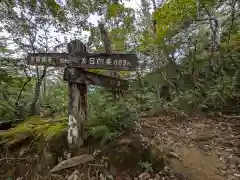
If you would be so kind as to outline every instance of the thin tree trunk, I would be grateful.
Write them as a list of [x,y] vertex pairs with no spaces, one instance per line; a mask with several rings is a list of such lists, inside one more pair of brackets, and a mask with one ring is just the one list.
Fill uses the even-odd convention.
[[15,105],[18,106],[18,104],[21,98],[22,94],[23,91],[25,87],[31,80],[31,79],[32,78],[28,77],[27,81],[24,83],[20,91],[16,101],[15,100]]
[[142,80],[138,69],[138,67],[136,73],[137,75],[138,83],[140,90],[140,103],[143,103],[143,99],[142,96],[143,92],[142,94],[143,88]]
[[27,71],[24,67],[24,71],[28,79],[27,80],[23,85],[20,91],[16,101],[15,102],[15,106],[18,106],[18,104],[21,98],[22,94],[23,91],[26,85],[31,81],[31,77],[27,74]]
[[[112,52],[111,43],[109,38],[108,33],[105,28],[103,23],[100,23],[99,26],[99,30],[100,28],[102,42],[103,42],[106,53],[111,54]],[[113,89],[112,90],[113,96],[115,99],[120,98],[120,93],[123,97],[123,92],[119,90]],[[106,74],[113,77],[118,77],[120,76],[119,72],[111,71],[107,71],[107,73]]]
[[42,83],[42,81],[46,74],[47,67],[44,67],[44,68],[43,72],[41,76],[38,80],[35,86],[35,89],[34,98],[31,105],[31,115],[35,115],[36,113],[36,104],[39,98],[41,85]]
[[192,57],[193,55],[192,69],[192,80],[195,87],[196,87],[197,76],[196,75],[196,59],[197,45],[197,40],[196,43],[194,45],[194,51]]

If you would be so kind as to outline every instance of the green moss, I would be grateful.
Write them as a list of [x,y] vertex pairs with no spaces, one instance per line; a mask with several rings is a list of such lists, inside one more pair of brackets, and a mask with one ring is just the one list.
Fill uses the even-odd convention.
[[63,132],[66,127],[66,124],[64,123],[59,123],[57,124],[52,125],[54,126],[49,126],[44,134],[44,136],[46,140],[50,140],[53,136],[57,136],[59,134]]
[[33,135],[38,137],[41,136],[45,138],[46,140],[50,140],[51,138],[52,137],[59,134],[60,133],[66,128],[67,124],[67,117],[57,117],[53,119],[49,118],[35,117],[30,117],[30,118],[19,124],[16,127],[0,133],[0,137],[7,138],[9,138],[17,136],[19,134],[27,134],[29,133]]
[[7,131],[1,132],[0,135],[2,137],[10,137],[14,136],[18,134],[22,134],[24,133],[31,132],[31,129],[24,124],[22,124],[14,128],[10,129]]

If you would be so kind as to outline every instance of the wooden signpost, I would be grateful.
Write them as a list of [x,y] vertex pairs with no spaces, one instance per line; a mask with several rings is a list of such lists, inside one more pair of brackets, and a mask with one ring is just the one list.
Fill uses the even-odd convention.
[[105,87],[110,88],[125,90],[127,90],[129,85],[128,82],[128,81],[120,79],[114,77],[110,77],[105,75],[100,74],[86,71],[85,70],[77,71],[76,70],[74,77],[71,73],[71,71],[69,68],[65,68],[64,73],[64,80],[69,81],[67,82],[82,83],[89,85],[96,85]]
[[76,150],[83,144],[85,137],[85,128],[87,112],[87,85],[96,85],[111,88],[123,90],[128,90],[128,81],[121,79],[87,71],[86,69],[100,69],[122,71],[132,71],[136,69],[138,64],[136,54],[119,54],[97,53],[87,53],[85,45],[79,40],[75,40],[68,43],[68,53],[28,53],[27,64],[32,65],[40,65],[60,67],[65,67],[63,80],[68,81],[69,92],[68,117],[68,142],[71,148]]
[[117,70],[131,71],[137,68],[137,59],[136,55],[132,54],[116,54],[98,53],[92,54],[84,52],[81,53],[76,53],[73,55],[68,54],[70,53],[43,53],[29,54],[27,61],[29,65],[45,65],[52,66],[65,67],[65,66],[78,68],[95,69]]

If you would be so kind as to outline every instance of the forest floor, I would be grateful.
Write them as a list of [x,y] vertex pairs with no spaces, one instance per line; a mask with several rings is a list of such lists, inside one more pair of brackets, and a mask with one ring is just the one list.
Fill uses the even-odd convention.
[[[4,158],[0,159],[0,180],[6,180],[6,171],[10,176],[13,171],[15,175],[12,180],[48,179],[85,180],[109,179],[124,180],[132,179],[145,180],[236,180],[240,179],[240,120],[220,117],[208,118],[199,116],[179,118],[173,116],[164,115],[151,117],[147,116],[141,118],[136,124],[134,131],[115,140],[102,148],[95,147],[89,144],[82,148],[82,151],[76,159],[71,159],[60,162],[64,167],[56,166],[51,168],[51,173],[47,173],[47,178],[40,178],[40,176],[35,176],[36,172],[31,173],[30,170],[38,169],[34,160],[30,163],[22,162],[20,166],[15,166],[10,169],[11,159],[20,160],[26,157],[20,156],[15,154],[14,158],[9,157],[8,161]],[[144,153],[143,146],[150,148],[151,155],[155,153],[155,157],[149,158],[149,166],[145,167],[145,171],[138,166],[140,160],[145,161],[142,157]],[[30,176],[22,176],[27,172]],[[33,159],[34,155],[32,152],[31,156]],[[20,168],[20,170],[15,169]]]
[[235,119],[219,118],[205,118],[196,116],[181,120],[175,120],[169,116],[161,116],[159,117],[146,117],[141,120],[143,125],[141,125],[143,134],[152,139],[165,151],[171,154],[173,158],[168,158],[169,164],[174,173],[179,179],[198,180],[235,180],[240,179],[240,122]]

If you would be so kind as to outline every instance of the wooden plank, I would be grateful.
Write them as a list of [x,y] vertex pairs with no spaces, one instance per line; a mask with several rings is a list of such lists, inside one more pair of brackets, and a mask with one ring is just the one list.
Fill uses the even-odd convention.
[[112,77],[96,73],[83,70],[78,70],[73,74],[69,68],[65,68],[64,75],[64,80],[71,82],[78,83],[83,83],[91,85],[95,85],[102,86],[108,88],[113,88],[117,89],[126,90],[128,89],[129,85],[127,80],[120,79],[115,77]]
[[27,59],[27,64],[32,65],[45,65],[50,66],[65,67],[68,59],[69,54],[67,53],[29,53]]
[[136,55],[134,54],[126,54],[120,53],[116,54],[98,53],[91,53],[83,52],[81,53],[70,54],[64,53],[29,53],[28,56],[27,60],[27,64],[32,65],[43,65],[54,66],[63,67],[65,66],[78,68],[95,69],[117,70],[123,70],[128,71],[135,70],[138,65],[138,60]]

